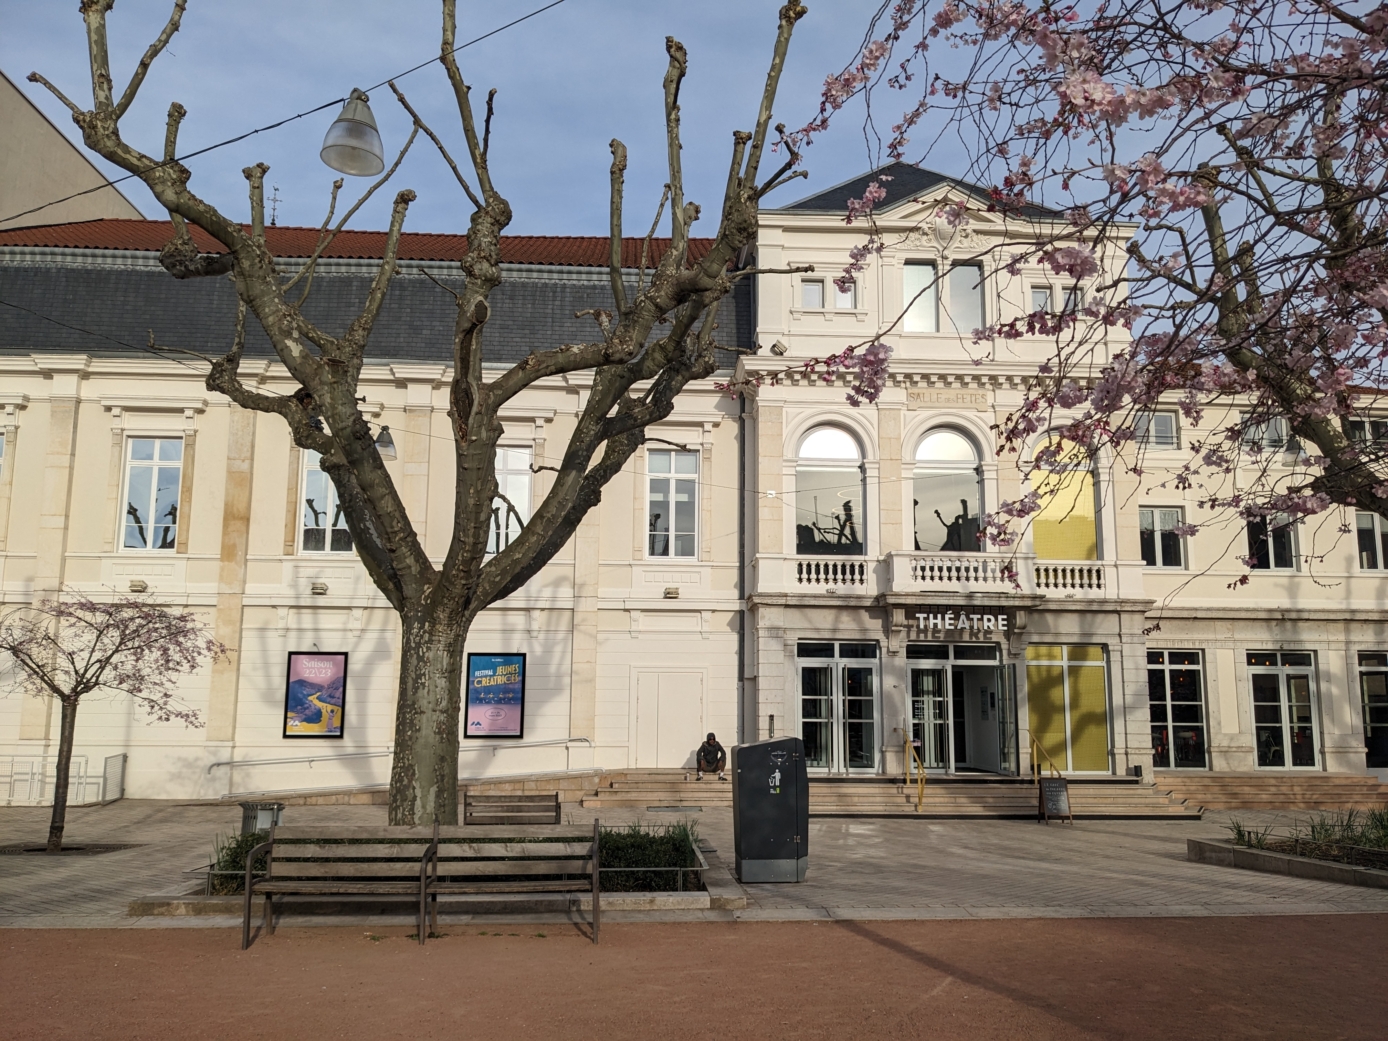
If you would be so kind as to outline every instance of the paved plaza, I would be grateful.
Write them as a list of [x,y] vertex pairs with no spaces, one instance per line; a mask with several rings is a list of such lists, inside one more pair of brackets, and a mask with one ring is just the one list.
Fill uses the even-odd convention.
[[[1087,917],[1142,917],[1388,913],[1388,892],[1186,862],[1186,838],[1223,838],[1230,813],[1210,813],[1204,821],[1092,821],[1044,825],[1026,821],[949,821],[818,818],[811,820],[809,879],[800,885],[749,885],[746,910],[641,912],[642,920],[769,920]],[[106,806],[74,808],[69,812],[68,843],[140,843],[136,848],[94,856],[0,855],[0,927],[225,926],[227,918],[129,918],[126,913],[130,900],[152,894],[187,892],[194,883],[184,872],[208,863],[215,836],[232,834],[239,826],[238,806],[126,800]],[[383,806],[292,806],[285,810],[286,824],[383,824]],[[36,807],[0,807],[0,845],[43,840],[49,811]],[[689,814],[724,863],[732,865],[731,812],[723,809]],[[601,818],[616,825],[638,819],[667,822],[681,815],[608,810]],[[1237,816],[1249,823],[1290,823],[1294,816],[1238,811]],[[593,811],[566,810],[573,822],[591,822]]]

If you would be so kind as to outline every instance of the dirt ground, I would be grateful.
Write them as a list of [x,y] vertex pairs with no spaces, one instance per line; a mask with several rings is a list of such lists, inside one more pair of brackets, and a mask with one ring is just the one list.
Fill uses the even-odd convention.
[[806,923],[608,924],[597,947],[572,926],[455,926],[422,949],[401,930],[383,936],[358,929],[283,928],[241,953],[238,934],[223,930],[7,930],[0,934],[0,1037],[7,1039],[469,1039],[817,1039],[821,1038],[1036,1039],[1380,1039],[1388,1035],[1388,995],[1381,972],[1388,959],[1388,916],[1341,915],[1321,917],[1092,919]]

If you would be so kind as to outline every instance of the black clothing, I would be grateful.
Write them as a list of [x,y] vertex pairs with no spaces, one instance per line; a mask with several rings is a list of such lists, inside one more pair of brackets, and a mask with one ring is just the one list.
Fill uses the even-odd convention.
[[710,768],[717,768],[726,762],[726,754],[721,744],[715,741],[711,744],[707,742],[700,744],[698,755],[698,762],[701,767]]

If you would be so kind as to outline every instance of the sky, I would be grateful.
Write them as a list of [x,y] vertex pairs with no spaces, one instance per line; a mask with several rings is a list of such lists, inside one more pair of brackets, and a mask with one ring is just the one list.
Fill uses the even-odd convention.
[[[640,236],[649,227],[665,178],[662,82],[667,60],[663,38],[672,34],[689,49],[689,71],[681,93],[686,196],[705,208],[694,234],[714,234],[734,129],[751,129],[776,33],[778,0],[567,0],[554,8],[461,52],[460,65],[479,105],[490,87],[498,88],[491,152],[492,179],[514,209],[513,234],[586,235],[607,233],[609,139],[619,137],[630,151],[625,210],[626,233]],[[191,0],[181,30],[156,62],[121,128],[125,139],[151,156],[161,154],[166,111],[175,99],[189,110],[180,135],[180,154],[204,147],[380,82],[439,53],[439,0],[236,0]],[[271,166],[266,189],[277,188],[279,225],[320,224],[335,174],[317,158],[323,135],[337,113],[335,107],[189,161],[193,189],[230,216],[249,219],[243,167],[262,160]],[[0,0],[0,67],[72,141],[81,142],[65,106],[25,76],[38,70],[83,107],[91,107],[84,27],[75,1]],[[810,13],[798,24],[777,101],[774,120],[798,127],[814,116],[823,79],[853,58],[877,0],[809,0]],[[395,191],[410,187],[418,193],[405,229],[424,232],[465,233],[471,208],[433,146],[421,134],[395,179],[352,220],[351,228],[384,228]],[[867,152],[859,114],[847,112],[805,155],[810,177],[777,191],[765,205],[783,205],[855,176],[881,162]],[[117,91],[168,17],[171,0],[121,0],[107,18]],[[466,154],[454,100],[438,62],[398,80],[400,87],[462,165]],[[459,0],[459,41],[470,40],[543,5],[547,0]],[[409,133],[409,118],[384,86],[370,98],[390,161]],[[121,190],[147,217],[163,217],[142,183],[131,180]],[[369,185],[370,179],[349,178],[342,198]],[[93,156],[108,177],[124,173]]]

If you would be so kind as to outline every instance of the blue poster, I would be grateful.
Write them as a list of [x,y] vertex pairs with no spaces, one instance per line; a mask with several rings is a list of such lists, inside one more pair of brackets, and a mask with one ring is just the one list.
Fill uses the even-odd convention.
[[467,658],[464,737],[522,737],[525,678],[525,654],[469,654]]

